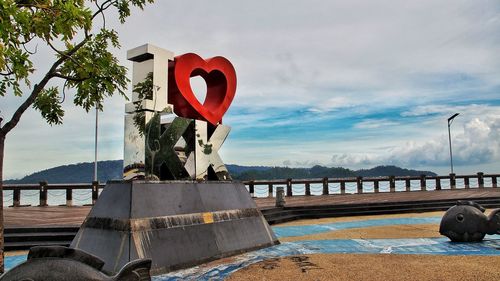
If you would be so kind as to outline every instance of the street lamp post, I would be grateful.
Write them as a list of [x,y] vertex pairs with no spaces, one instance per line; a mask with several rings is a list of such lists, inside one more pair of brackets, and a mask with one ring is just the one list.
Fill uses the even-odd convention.
[[95,125],[95,150],[94,173],[94,177],[93,179],[96,183],[97,179],[97,172],[98,154],[98,106],[96,106]]
[[451,136],[450,127],[455,117],[456,117],[460,114],[459,113],[455,113],[455,114],[448,118],[448,124],[449,142],[450,158],[451,174],[455,173],[453,171],[453,162],[452,151]]

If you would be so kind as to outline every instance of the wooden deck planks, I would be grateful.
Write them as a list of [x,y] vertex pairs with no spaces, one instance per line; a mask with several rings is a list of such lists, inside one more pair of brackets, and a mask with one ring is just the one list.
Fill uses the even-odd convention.
[[[390,202],[413,201],[461,199],[470,198],[500,197],[500,188],[489,188],[487,189],[469,189],[451,190],[429,191],[396,192],[392,193],[387,192],[379,193],[354,194],[338,195],[312,196],[299,196],[285,197],[286,202],[286,206],[304,206],[319,205],[342,204],[376,203]],[[267,208],[274,207],[275,202],[275,198],[259,198],[255,201],[260,208]]]
[[83,221],[91,209],[91,206],[77,206],[73,207],[59,206],[50,206],[46,207],[28,207],[4,208],[4,222],[6,228],[29,227],[52,226],[80,226]]
[[[460,199],[467,198],[469,199],[491,197],[500,197],[500,188],[488,188],[486,189],[470,189],[431,191],[400,192],[392,193],[333,195],[319,196],[300,196],[286,197],[286,202],[287,206],[304,206],[319,205],[342,204],[377,203],[387,202],[410,201]],[[47,207],[30,207],[4,208],[4,220],[6,228],[27,227],[54,226],[79,226],[83,221],[91,208],[90,206],[76,206],[72,207],[58,206],[51,206]],[[256,198],[255,200],[258,207],[262,209],[274,207],[275,202],[275,198]]]

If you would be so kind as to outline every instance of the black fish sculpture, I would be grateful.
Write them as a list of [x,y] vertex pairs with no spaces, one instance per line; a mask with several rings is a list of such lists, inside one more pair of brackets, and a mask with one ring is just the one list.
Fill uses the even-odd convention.
[[458,201],[456,205],[447,210],[442,219],[440,225],[440,234],[446,236],[453,242],[473,242],[482,241],[482,240],[486,234],[500,234],[500,209],[493,209],[488,216],[484,215],[485,210],[482,206],[472,201]]
[[150,271],[151,265],[151,260],[147,259],[136,260],[128,263],[114,276],[109,276],[101,271],[104,262],[95,256],[77,249],[60,246],[31,247],[28,256],[27,261],[18,265],[0,276],[0,281],[43,281],[41,280],[62,281],[66,280],[77,281],[91,280],[98,281],[151,281]]

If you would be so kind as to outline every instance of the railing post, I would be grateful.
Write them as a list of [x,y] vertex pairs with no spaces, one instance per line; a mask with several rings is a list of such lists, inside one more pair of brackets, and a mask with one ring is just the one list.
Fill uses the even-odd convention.
[[268,184],[268,197],[273,197],[273,184]]
[[492,187],[495,188],[497,187],[497,177],[495,176],[490,177],[492,178]]
[[342,195],[344,195],[346,191],[346,188],[345,181],[341,180],[340,183],[340,190]]
[[374,191],[375,193],[379,193],[379,180],[374,180]]
[[98,194],[99,182],[97,181],[93,181],[92,184],[92,205],[96,205],[95,204],[98,198]]
[[287,192],[286,196],[293,196],[292,189],[292,178],[291,180],[290,178],[286,180],[286,185],[287,189],[286,194]]
[[484,188],[484,174],[483,172],[479,172],[477,173],[478,179],[478,187],[480,188]]
[[43,181],[41,182],[39,182],[39,206],[43,207],[47,206],[47,182]]
[[20,207],[20,203],[21,191],[19,188],[17,188],[13,190],[13,203],[12,207]]
[[66,206],[69,206],[67,207],[74,205],[72,204],[73,202],[72,197],[72,193],[73,189],[69,188],[66,188]]
[[328,179],[326,176],[324,179],[323,177],[322,183],[323,187],[323,191],[322,194],[324,195],[328,195],[329,193]]
[[441,190],[441,182],[439,177],[436,177],[435,182],[435,187],[436,185],[435,189],[437,190]]
[[361,176],[358,176],[356,179],[357,188],[357,192],[358,194],[362,194],[363,192],[363,181]]
[[450,173],[450,189],[456,189],[456,174],[454,173]]
[[411,190],[411,183],[410,179],[405,179],[405,188],[407,192],[410,192]]
[[389,179],[390,188],[390,192],[393,193],[395,192],[395,176],[390,176]]
[[254,181],[250,181],[249,184],[249,192],[252,198],[253,196],[254,198]]
[[426,175],[424,174],[423,173],[420,177],[420,183],[421,191],[426,191]]
[[310,196],[311,194],[310,187],[310,183],[308,182],[306,183],[305,184],[305,195]]
[[465,176],[464,179],[464,185],[465,189],[469,189],[470,188],[469,177]]

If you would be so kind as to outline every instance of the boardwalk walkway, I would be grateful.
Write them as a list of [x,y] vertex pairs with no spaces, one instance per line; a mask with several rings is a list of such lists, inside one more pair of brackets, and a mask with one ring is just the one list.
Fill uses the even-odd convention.
[[[287,206],[312,206],[323,205],[373,203],[384,203],[410,201],[467,199],[474,200],[475,198],[500,197],[500,188],[487,188],[483,189],[472,189],[429,191],[401,192],[390,193],[335,195],[311,196],[300,196],[286,197]],[[91,208],[90,206],[76,206],[72,207],[58,206],[50,206],[46,207],[27,207],[5,208],[4,211],[5,228],[29,227],[52,226],[79,226],[83,221]],[[274,207],[275,198],[256,198],[255,200],[259,208],[265,209]]]

